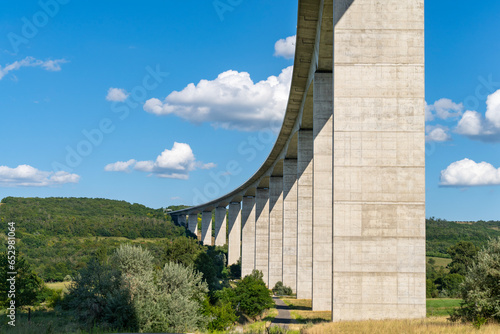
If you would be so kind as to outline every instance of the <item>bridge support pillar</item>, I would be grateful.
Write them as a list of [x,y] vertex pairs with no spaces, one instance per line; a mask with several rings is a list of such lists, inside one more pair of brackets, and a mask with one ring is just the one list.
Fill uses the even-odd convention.
[[269,188],[256,188],[255,209],[256,224],[255,239],[255,269],[262,271],[264,283],[268,286],[269,282]]
[[215,246],[224,246],[226,243],[226,207],[217,207],[215,211],[215,221],[214,223],[215,227]]
[[327,311],[332,309],[332,290],[333,222],[333,96],[333,80],[332,73],[323,73],[317,72],[314,76],[313,111],[313,140],[314,144],[313,181],[313,290],[312,307],[314,311]]
[[255,196],[244,196],[242,203],[242,210],[241,214],[242,218],[241,222],[242,226],[242,272],[242,278],[252,273],[253,269],[255,269]]
[[198,214],[196,213],[190,213],[188,216],[188,227],[189,231],[195,235],[197,238],[198,234]]
[[179,215],[178,220],[178,224],[181,226],[186,226],[186,215]]
[[297,159],[285,159],[283,167],[283,253],[283,284],[291,287],[295,294],[297,290],[297,206]]
[[312,299],[312,246],[313,242],[312,237],[313,183],[313,134],[312,130],[299,130],[298,135],[297,162],[297,299]]
[[278,281],[283,281],[283,177],[279,176],[270,176],[269,205],[270,214],[269,212],[269,288],[273,288]]
[[202,241],[204,245],[208,245],[208,246],[212,245],[212,212],[210,211],[203,211],[202,214],[202,232],[201,241]]
[[229,231],[228,242],[228,265],[236,264],[240,258],[241,254],[241,202],[232,202],[229,204],[228,215],[228,227]]

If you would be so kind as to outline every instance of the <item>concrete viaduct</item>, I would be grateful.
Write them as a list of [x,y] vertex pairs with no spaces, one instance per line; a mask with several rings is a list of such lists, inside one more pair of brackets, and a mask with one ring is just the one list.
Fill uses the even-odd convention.
[[241,256],[243,277],[255,269],[261,270],[270,289],[278,280],[291,287],[300,299],[312,299],[313,310],[332,310],[332,321],[351,320],[425,317],[425,192],[424,0],[299,0],[295,62],[289,99],[282,127],[271,153],[258,171],[241,186],[224,196],[207,203],[171,213],[173,219],[197,233],[198,212],[202,214],[202,242],[212,244],[212,223],[215,228],[215,245],[228,244],[228,262],[233,265]]

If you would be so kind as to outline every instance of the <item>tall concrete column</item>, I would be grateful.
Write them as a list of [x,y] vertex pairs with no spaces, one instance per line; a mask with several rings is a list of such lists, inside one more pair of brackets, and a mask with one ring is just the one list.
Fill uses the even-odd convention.
[[190,213],[188,217],[188,230],[196,236],[198,236],[198,214],[196,213]]
[[178,224],[181,226],[186,226],[186,215],[180,215],[178,218]]
[[226,207],[217,207],[215,213],[215,246],[224,246],[226,243]]
[[297,299],[312,299],[312,222],[313,216],[312,212],[313,206],[313,134],[312,130],[299,130],[298,135],[297,170],[297,252]]
[[400,318],[422,318],[426,317],[425,240],[425,75],[424,0],[405,1],[334,1],[334,152],[334,244],[333,321],[350,320]]
[[314,147],[313,152],[314,156],[313,169],[313,292],[312,305],[314,311],[327,311],[332,309],[332,294],[333,218],[333,92],[333,82],[332,73],[321,73],[317,72],[314,77],[313,112],[313,143]]
[[202,214],[202,237],[201,241],[202,241],[204,245],[212,245],[212,212],[210,211],[203,211]]
[[269,287],[273,288],[278,281],[283,281],[283,177],[270,177],[269,204],[270,215],[269,224]]
[[290,286],[295,294],[297,290],[297,206],[297,159],[285,159],[283,167],[283,251],[283,282],[286,286]]
[[241,254],[241,202],[232,202],[229,204],[228,217],[228,227],[229,231],[228,242],[228,265],[236,264],[240,258]]
[[255,196],[246,196],[243,197],[241,217],[242,231],[242,277],[244,277],[252,273],[252,272],[255,267]]
[[269,283],[269,188],[257,188],[256,192],[255,205],[256,228],[255,237],[255,269],[262,271],[263,275],[263,280],[267,286]]

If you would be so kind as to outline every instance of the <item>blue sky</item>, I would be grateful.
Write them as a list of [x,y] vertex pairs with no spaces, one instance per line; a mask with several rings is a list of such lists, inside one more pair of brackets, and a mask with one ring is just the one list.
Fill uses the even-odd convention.
[[[257,170],[270,151],[285,108],[292,65],[293,37],[296,32],[297,3],[293,1],[192,1],[97,1],[41,0],[43,1],[0,2],[0,196],[45,197],[98,197],[123,200],[156,208],[176,204],[191,204],[220,196],[240,185]],[[426,2],[426,72],[427,128],[427,215],[456,220],[500,219],[499,201],[500,169],[500,91],[499,40],[496,36],[500,30],[500,2],[491,0],[477,2],[440,0]]]

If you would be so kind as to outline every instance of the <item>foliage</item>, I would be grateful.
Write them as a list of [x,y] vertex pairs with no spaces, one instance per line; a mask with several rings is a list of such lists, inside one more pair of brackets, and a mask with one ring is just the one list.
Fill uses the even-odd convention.
[[291,287],[287,286],[284,285],[282,281],[278,281],[275,285],[272,290],[275,296],[289,296],[293,294]]
[[174,262],[182,264],[186,266],[193,266],[196,260],[200,254],[204,252],[204,247],[200,245],[196,239],[181,236],[170,241],[165,244],[161,254],[161,261],[164,263],[170,262]]
[[[77,198],[23,198],[5,197],[0,206],[0,218],[1,222],[15,221],[19,247],[23,250],[26,258],[33,268],[44,281],[63,281],[67,275],[73,276],[77,271],[86,265],[96,252],[101,252],[99,257],[102,262],[111,250],[123,243],[128,242],[126,238],[171,239],[186,235],[186,228],[175,226],[169,216],[164,214],[162,209],[154,210],[138,204],[130,204],[126,202],[101,199]],[[5,243],[0,243],[0,251],[5,250]],[[150,243],[151,248],[155,247],[154,243]],[[136,242],[144,243],[143,239]]]
[[87,267],[80,270],[73,283],[70,287],[68,296],[64,300],[63,307],[72,311],[76,319],[83,325],[88,328],[98,325],[104,328],[119,329],[133,329],[137,328],[135,314],[129,292],[123,285],[120,271],[117,270],[107,264],[102,264],[96,259],[91,259]]
[[156,284],[153,280],[147,278],[143,279],[136,277],[140,282],[134,292],[134,305],[138,316],[139,326],[140,330],[144,332],[186,332],[204,328],[207,322],[206,316],[202,313],[202,306],[208,291],[206,284],[202,280],[202,275],[194,270],[190,267],[186,267],[180,264],[170,262],[166,264],[163,270],[159,271]]
[[143,248],[139,246],[135,246],[128,244],[124,244],[117,248],[115,252],[111,258],[111,263],[116,266],[120,269],[122,273],[129,275],[141,276],[145,275],[153,270],[153,264],[154,258],[148,250],[141,249]]
[[236,264],[233,264],[229,266],[229,278],[233,279],[237,279],[241,278],[241,257],[240,257],[237,262]]
[[235,290],[231,288],[224,288],[224,289],[217,291],[212,295],[213,303],[211,304],[207,298],[205,304],[205,311],[209,319],[207,329],[211,331],[223,331],[231,328],[238,318],[235,309],[237,305],[235,305],[236,297]]
[[463,283],[461,286],[461,293],[463,301],[459,309],[455,311],[451,318],[452,321],[461,320],[465,322],[470,322],[483,323],[482,319],[500,321],[500,238],[489,240],[485,248],[478,252],[477,256],[468,269]]
[[467,241],[471,242],[479,248],[485,245],[488,241],[490,237],[500,237],[500,221],[482,221],[467,223],[459,223],[432,217],[426,220],[426,252],[428,256],[449,257],[447,252],[450,247],[461,241]]
[[[15,276],[15,303],[16,309],[27,305],[31,305],[37,300],[37,296],[42,290],[43,286],[43,282],[36,273],[32,271],[30,266],[24,257],[20,255],[17,255],[15,266],[15,272],[18,272]],[[12,275],[8,275],[9,257],[6,251],[0,254],[0,280],[0,306],[4,306],[10,303],[9,292],[11,285],[8,279],[12,279]]]
[[236,301],[239,306],[239,310],[244,314],[252,318],[256,318],[257,316],[261,315],[264,310],[273,306],[274,302],[271,297],[270,292],[267,288],[262,278],[263,276],[262,272],[257,270],[253,270],[251,275],[245,276],[235,289]]
[[466,275],[467,269],[472,263],[479,250],[472,242],[468,241],[460,241],[455,245],[449,248],[447,252],[451,255],[452,261],[448,266],[450,270],[450,273],[455,274]]

